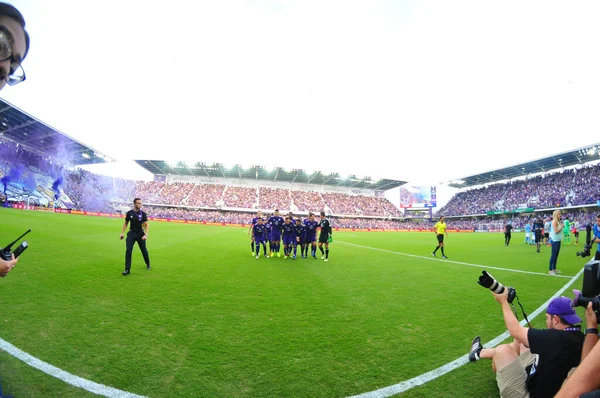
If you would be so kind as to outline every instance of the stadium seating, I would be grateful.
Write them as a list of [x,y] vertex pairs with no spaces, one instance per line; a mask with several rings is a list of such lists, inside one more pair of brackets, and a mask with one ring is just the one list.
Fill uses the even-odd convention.
[[[26,196],[32,203],[45,205],[54,201],[57,192],[51,188],[60,174],[62,179],[58,203],[62,205],[83,210],[109,212],[114,211],[114,204],[119,202],[128,207],[134,197],[140,197],[145,204],[210,208],[271,209],[318,212],[323,210],[339,216],[344,215],[349,217],[336,219],[336,226],[356,228],[418,228],[423,224],[421,220],[394,221],[359,218],[365,216],[403,218],[402,212],[384,197],[361,196],[344,193],[325,193],[264,187],[256,188],[210,184],[172,183],[153,181],[135,181],[98,175],[81,169],[68,170],[50,160],[24,150],[14,143],[0,140],[0,181],[4,182],[9,195],[20,194],[18,201]],[[600,197],[597,188],[600,184],[600,165],[592,165],[580,168],[464,191],[457,194],[442,208],[438,211],[438,215],[455,216],[483,214],[491,210],[509,210],[521,207],[543,208],[595,204]],[[184,219],[223,222],[236,222],[250,218],[248,214],[188,210],[160,207],[154,209],[161,216]],[[494,221],[485,217],[478,217],[478,221],[472,220],[449,220],[449,226],[467,229],[476,228],[479,223],[494,222],[501,224],[505,221]],[[594,219],[589,213],[574,210],[569,215],[579,219],[581,226]],[[532,217],[531,213],[513,218],[513,225],[519,229]],[[407,200],[415,200],[407,190],[400,191]],[[0,191],[4,190],[4,184],[0,184]]]
[[597,187],[600,183],[600,165],[592,165],[576,169],[571,169],[556,173],[550,173],[543,176],[538,176],[528,179],[496,184],[480,188],[459,192],[437,213],[449,216],[481,214],[494,210],[510,210],[522,207],[547,208],[552,207],[575,206],[587,204],[595,204],[600,197]]

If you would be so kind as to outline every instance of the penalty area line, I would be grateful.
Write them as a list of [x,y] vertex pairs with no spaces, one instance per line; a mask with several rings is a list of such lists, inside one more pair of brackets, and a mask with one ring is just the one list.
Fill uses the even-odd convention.
[[124,391],[85,379],[67,372],[37,358],[25,352],[6,341],[0,338],[0,349],[3,350],[14,357],[39,370],[64,382],[92,393],[106,397],[123,398],[147,398],[145,397]]
[[550,277],[557,278],[555,277],[564,278],[571,278],[571,276],[561,275],[551,275],[544,273],[520,270],[497,267],[478,264],[469,263],[450,260],[440,260],[436,258],[432,257],[411,254],[399,252],[383,249],[355,244],[339,241],[335,242],[347,245],[377,251],[410,257],[423,259],[433,261],[442,261],[445,263],[449,263],[481,268],[491,269],[504,271],[511,272],[535,275]]
[[[383,398],[402,393],[413,388],[424,384],[448,373],[464,365],[469,362],[468,353],[455,360],[433,370],[397,384],[372,391],[353,396],[348,398]],[[583,267],[579,272],[568,281],[565,285],[529,316],[529,319],[533,320],[540,314],[544,312],[551,300],[558,297],[578,279],[583,272]],[[505,332],[483,345],[487,348],[493,348],[509,337],[511,337],[507,330]],[[526,326],[526,321],[524,320],[520,321],[521,326]],[[465,347],[466,351],[470,342],[466,342]]]

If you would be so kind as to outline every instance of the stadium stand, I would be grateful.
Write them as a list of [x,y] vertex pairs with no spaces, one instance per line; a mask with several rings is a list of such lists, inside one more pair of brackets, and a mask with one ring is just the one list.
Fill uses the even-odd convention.
[[444,207],[439,210],[438,214],[449,216],[484,214],[489,211],[500,210],[510,210],[523,207],[546,208],[588,205],[596,204],[600,196],[597,188],[600,181],[600,165],[587,165],[579,169],[571,169],[556,173],[552,173],[523,180],[495,184],[480,188],[473,189],[457,193]]

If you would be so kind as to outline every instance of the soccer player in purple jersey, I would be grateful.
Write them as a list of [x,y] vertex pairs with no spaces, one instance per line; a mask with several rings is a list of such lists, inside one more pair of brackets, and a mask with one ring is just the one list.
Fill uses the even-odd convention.
[[293,259],[296,260],[297,250],[297,246],[300,245],[301,249],[301,255],[304,259],[304,251],[305,229],[300,218],[299,217],[296,221],[294,228],[294,232],[293,255]]
[[286,216],[284,223],[282,227],[283,236],[284,250],[284,259],[287,259],[291,254],[292,249],[294,241],[295,241],[294,226],[289,216]]
[[280,252],[279,254],[280,246],[282,226],[285,220],[279,215],[279,209],[274,209],[274,215],[269,218],[267,222],[271,224],[271,257],[273,257],[276,251],[278,257],[280,257]]
[[269,257],[267,253],[266,244],[267,235],[266,230],[266,226],[263,222],[263,218],[258,218],[256,224],[252,228],[252,235],[254,239],[256,246],[256,259],[260,258],[259,257],[260,247],[261,243],[263,247],[264,256],[268,258]]
[[271,241],[270,239],[272,226],[270,222],[268,221],[270,217],[269,218],[268,214],[265,214],[263,220],[266,227],[266,233],[269,250],[269,252],[272,252],[271,247]]
[[312,245],[311,253],[312,257],[316,259],[316,249],[317,247],[316,242],[316,238],[317,228],[319,224],[315,219],[314,213],[309,213],[309,218],[304,220],[305,234],[305,238],[303,248],[304,257],[307,258],[308,256],[308,249],[309,245]]
[[255,256],[254,255],[255,249],[254,247],[255,243],[254,237],[251,233],[253,229],[254,225],[256,225],[259,218],[262,219],[262,213],[263,212],[259,211],[256,213],[256,217],[255,217],[251,220],[251,224],[248,231],[248,234],[251,234],[251,255]]

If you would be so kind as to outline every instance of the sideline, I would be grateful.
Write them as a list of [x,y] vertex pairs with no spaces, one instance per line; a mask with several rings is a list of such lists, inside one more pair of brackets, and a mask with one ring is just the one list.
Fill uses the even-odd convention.
[[504,268],[463,262],[448,260],[426,256],[417,255],[399,252],[367,246],[360,245],[336,240],[336,243],[340,243],[346,245],[367,249],[399,255],[410,257],[423,259],[433,261],[441,261],[444,263],[449,263],[462,265],[474,267],[498,270],[519,273],[544,276],[548,277],[557,278],[571,278],[571,276],[561,275],[551,275],[544,273],[511,269]]
[[[347,398],[380,398],[387,397],[404,392],[413,388],[424,384],[448,373],[460,367],[469,362],[468,353],[455,360],[428,372],[391,386],[386,387],[372,391],[349,397]],[[551,300],[559,296],[577,280],[583,272],[584,267],[574,276],[558,291],[530,315],[529,318],[531,320],[535,319],[538,315],[544,312]],[[494,347],[510,336],[508,330],[492,340],[483,345],[489,348]],[[519,323],[523,326],[526,326],[526,321],[523,320]],[[466,341],[465,350],[467,350],[469,342]]]
[[145,397],[124,391],[87,380],[69,373],[31,355],[21,350],[10,343],[0,338],[0,348],[16,358],[37,369],[64,382],[92,393],[106,397],[117,398],[147,398]]

